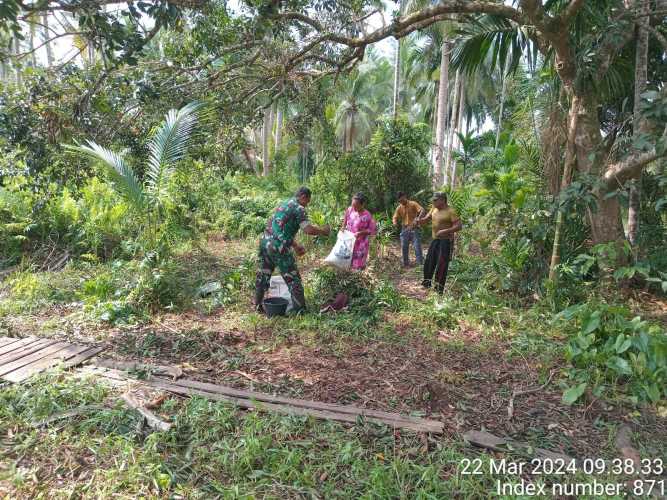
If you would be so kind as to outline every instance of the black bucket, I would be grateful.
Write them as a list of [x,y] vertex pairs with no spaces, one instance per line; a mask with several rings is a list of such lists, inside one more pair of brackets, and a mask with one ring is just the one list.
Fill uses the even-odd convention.
[[264,300],[263,303],[264,309],[268,317],[279,316],[283,316],[286,314],[286,310],[289,303],[288,300],[280,297],[272,297]]

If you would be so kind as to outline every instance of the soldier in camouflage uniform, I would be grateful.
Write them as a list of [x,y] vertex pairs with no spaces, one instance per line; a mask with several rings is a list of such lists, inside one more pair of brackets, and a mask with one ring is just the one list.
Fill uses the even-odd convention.
[[296,234],[300,228],[307,234],[315,236],[320,235],[326,236],[331,232],[328,226],[318,227],[311,224],[308,219],[305,208],[309,203],[312,195],[308,188],[302,187],[296,193],[294,197],[281,203],[276,209],[269,221],[259,243],[259,267],[256,277],[255,306],[257,310],[261,310],[265,292],[269,288],[271,276],[277,266],[290,291],[295,312],[299,312],[305,308],[305,301],[303,285],[296,263],[295,254],[300,256],[305,253],[305,248],[294,240]]

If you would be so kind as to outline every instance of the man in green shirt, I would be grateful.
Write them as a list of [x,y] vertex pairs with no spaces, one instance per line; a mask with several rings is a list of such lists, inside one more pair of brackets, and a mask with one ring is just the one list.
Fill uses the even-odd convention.
[[272,273],[277,266],[290,291],[295,312],[299,312],[305,309],[305,301],[303,285],[296,263],[295,255],[302,256],[305,252],[305,248],[293,239],[300,228],[307,234],[314,236],[320,235],[327,236],[331,233],[328,225],[320,227],[311,224],[308,219],[305,208],[311,201],[311,192],[307,187],[302,187],[296,192],[294,197],[282,202],[275,210],[267,225],[259,243],[259,266],[256,276],[255,307],[261,312],[264,296],[269,287]]
[[421,285],[430,289],[435,274],[435,289],[442,295],[453,250],[454,237],[455,233],[461,230],[462,226],[461,220],[453,207],[448,206],[446,193],[435,193],[433,197],[433,207],[425,216],[418,218],[415,222],[419,225],[426,223],[430,220],[432,224],[432,241],[429,247],[424,266],[424,279]]

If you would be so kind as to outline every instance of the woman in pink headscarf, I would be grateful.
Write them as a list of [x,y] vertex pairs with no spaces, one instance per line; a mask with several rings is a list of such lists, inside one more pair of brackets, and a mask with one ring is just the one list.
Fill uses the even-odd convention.
[[359,270],[364,269],[368,255],[370,244],[370,237],[377,234],[377,229],[376,223],[369,211],[365,209],[366,201],[365,195],[361,193],[356,193],[352,199],[351,206],[346,209],[343,221],[343,228],[355,234],[356,240],[353,250],[351,266],[352,270]]

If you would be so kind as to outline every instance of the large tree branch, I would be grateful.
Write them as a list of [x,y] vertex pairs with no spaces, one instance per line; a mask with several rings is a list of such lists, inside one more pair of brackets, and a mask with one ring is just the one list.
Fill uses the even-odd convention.
[[8,57],[13,58],[20,60],[34,53],[43,47],[58,39],[63,37],[81,35],[85,35],[85,32],[69,32],[65,33],[62,33],[52,37],[51,38],[32,48],[31,50],[17,54],[9,54]]
[[627,181],[638,178],[644,168],[652,162],[664,156],[666,153],[658,154],[654,148],[652,151],[632,155],[624,161],[612,164],[608,167],[603,177],[603,192],[607,193],[623,187]]
[[319,37],[323,41],[330,41],[352,47],[366,46],[377,42],[391,36],[404,37],[416,30],[421,29],[442,20],[444,15],[453,14],[491,14],[501,16],[523,24],[523,14],[518,10],[505,4],[480,1],[444,0],[437,4],[420,10],[406,16],[399,16],[390,24],[374,31],[363,37],[351,37],[327,31],[323,25],[317,20],[298,12],[287,12],[276,15],[277,20],[296,20],[308,25],[316,31],[323,34]]
[[[612,164],[608,167],[603,176],[603,184],[602,188],[604,192],[610,192],[616,189],[623,187],[628,180],[638,178],[642,171],[647,165],[656,160],[667,156],[667,148],[663,148],[662,152],[659,153],[656,145],[651,150],[632,154],[623,160]],[[657,141],[667,142],[667,126],[665,126],[662,135]]]
[[[22,10],[33,13],[50,12],[55,12],[59,11],[66,12],[77,12],[94,8],[98,9],[107,5],[133,3],[132,1],[126,2],[115,0],[84,0],[84,1],[68,3],[60,1],[37,1],[28,3],[22,2],[17,2]],[[201,8],[207,4],[209,0],[165,0],[168,4],[183,8]]]

